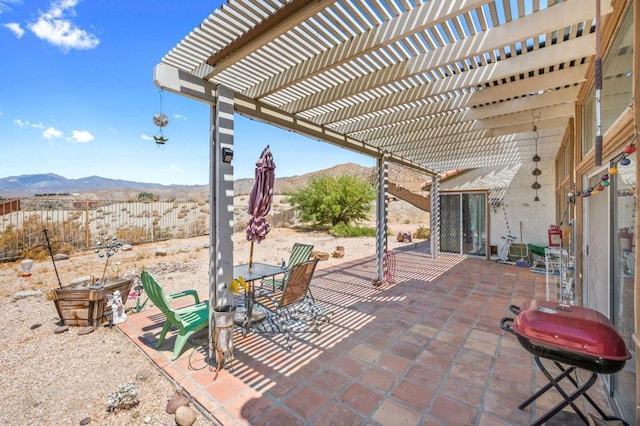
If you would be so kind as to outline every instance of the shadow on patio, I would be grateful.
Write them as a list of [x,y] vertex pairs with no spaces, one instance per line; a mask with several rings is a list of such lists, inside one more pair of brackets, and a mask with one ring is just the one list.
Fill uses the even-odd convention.
[[[529,299],[545,297],[545,276],[533,273],[528,269],[484,260],[442,255],[434,261],[428,253],[428,246],[417,244],[410,250],[396,250],[395,284],[374,289],[375,259],[371,257],[316,271],[312,284],[314,298],[334,312],[331,321],[324,325],[321,334],[295,335],[293,354],[284,349],[284,336],[268,337],[253,333],[243,337],[236,332],[233,371],[223,369],[214,382],[214,368],[206,360],[206,331],[200,334],[175,362],[170,361],[174,338],[171,332],[161,349],[154,348],[163,319],[155,307],[131,316],[120,327],[161,369],[188,392],[196,404],[209,413],[213,420],[225,425],[368,424],[395,425],[524,425],[534,421],[562,399],[555,390],[549,391],[523,411],[517,407],[547,381],[514,336],[501,332],[500,318],[510,315],[506,307]],[[545,424],[550,425],[583,424],[569,407]],[[588,393],[606,412],[610,411],[600,380]],[[595,412],[592,408],[581,397],[576,404],[586,412]]]

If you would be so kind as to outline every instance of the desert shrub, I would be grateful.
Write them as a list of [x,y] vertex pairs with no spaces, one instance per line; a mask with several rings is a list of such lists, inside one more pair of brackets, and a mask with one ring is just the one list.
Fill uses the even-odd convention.
[[371,184],[364,180],[355,176],[346,175],[338,177],[328,176],[310,180],[309,186],[287,195],[290,202],[302,220],[314,222],[319,225],[328,225],[347,224],[367,218],[373,207],[372,202],[375,198],[375,190]]
[[421,226],[413,233],[413,238],[420,239],[430,239],[430,230],[431,229]]
[[141,201],[157,201],[159,198],[159,196],[149,192],[141,192],[137,194],[137,199]]
[[375,237],[376,233],[376,229],[373,227],[358,226],[347,224],[342,223],[335,225],[331,228],[330,233],[337,237]]

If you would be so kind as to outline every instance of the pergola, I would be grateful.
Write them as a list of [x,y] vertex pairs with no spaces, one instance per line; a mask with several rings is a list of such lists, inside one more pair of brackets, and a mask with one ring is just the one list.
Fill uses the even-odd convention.
[[[568,0],[232,0],[210,15],[164,56],[154,70],[155,84],[164,89],[211,104],[211,226],[212,230],[211,273],[212,303],[218,303],[217,294],[232,277],[233,247],[231,242],[232,166],[221,159],[221,148],[233,148],[233,112],[376,158],[379,164],[378,231],[378,265],[382,263],[386,222],[384,199],[387,162],[411,167],[433,177],[435,191],[439,175],[451,170],[530,163],[537,152],[541,161],[553,161],[576,113],[575,103],[596,55],[596,1]],[[612,12],[610,1],[604,0],[599,11],[602,17]]]

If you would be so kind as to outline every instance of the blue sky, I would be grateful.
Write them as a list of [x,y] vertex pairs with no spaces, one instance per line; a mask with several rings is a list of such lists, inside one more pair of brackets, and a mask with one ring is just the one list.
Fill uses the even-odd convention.
[[[95,175],[109,178],[166,184],[207,184],[209,177],[209,150],[208,143],[209,109],[207,105],[167,92],[161,92],[153,83],[153,68],[168,51],[224,1],[136,0],[64,0],[58,1],[0,0],[0,52],[2,59],[0,71],[0,177],[53,172],[70,179]],[[234,169],[234,178],[253,177],[255,161],[267,144],[271,146],[277,168],[277,176],[294,176],[348,162],[374,166],[373,159],[236,115]],[[163,111],[170,119],[162,134],[170,140],[160,149],[153,140],[159,129],[153,122],[153,115]]]

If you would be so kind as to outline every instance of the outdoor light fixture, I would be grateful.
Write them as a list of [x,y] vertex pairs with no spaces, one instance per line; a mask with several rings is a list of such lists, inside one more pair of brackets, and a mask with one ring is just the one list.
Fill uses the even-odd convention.
[[225,163],[231,163],[231,162],[233,158],[233,150],[229,148],[224,147],[223,149],[222,147],[222,161]]

